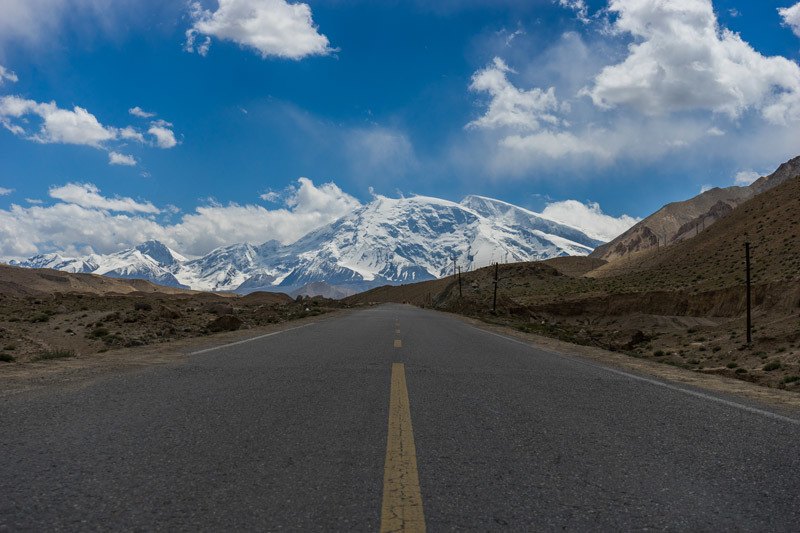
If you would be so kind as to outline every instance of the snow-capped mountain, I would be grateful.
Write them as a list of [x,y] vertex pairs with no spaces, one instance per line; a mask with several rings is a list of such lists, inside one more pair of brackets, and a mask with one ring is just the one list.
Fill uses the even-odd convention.
[[200,258],[189,260],[157,241],[149,241],[132,249],[106,255],[93,255],[83,258],[70,258],[55,254],[39,255],[16,265],[36,268],[52,268],[74,272],[89,272],[117,277],[146,279],[165,285],[202,290],[248,292],[259,290],[295,291],[322,283],[352,291],[382,284],[420,281],[451,274],[455,265],[466,271],[498,262],[531,261],[566,255],[586,255],[601,243],[575,228],[505,202],[478,196],[469,196],[460,203],[423,196],[395,199],[377,196],[371,202],[287,245],[272,240],[259,245],[244,243],[219,248]]
[[189,288],[189,285],[181,284],[173,273],[181,270],[187,259],[158,241],[148,241],[131,249],[107,255],[93,254],[83,258],[65,258],[58,254],[48,254],[35,256],[23,262],[11,262],[12,265],[33,268],[51,268],[76,273],[93,273],[116,278],[145,279],[162,285],[180,288]]
[[34,256],[22,262],[12,261],[9,264],[31,268],[48,268],[73,273],[83,273],[92,272],[97,269],[98,265],[92,261],[90,257],[82,259],[65,257],[57,253],[48,253]]

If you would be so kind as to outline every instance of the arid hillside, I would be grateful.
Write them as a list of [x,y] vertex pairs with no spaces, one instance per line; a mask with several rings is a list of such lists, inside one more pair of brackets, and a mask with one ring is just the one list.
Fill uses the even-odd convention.
[[716,188],[704,192],[686,201],[670,203],[638,223],[617,238],[595,249],[591,256],[610,261],[626,257],[631,254],[666,247],[695,237],[701,233],[749,199],[800,175],[800,156],[782,164],[773,174],[760,178],[749,186],[740,187]]
[[30,269],[0,264],[0,294],[8,296],[23,296],[27,295],[78,292],[86,294],[106,294],[110,293],[125,294],[136,292],[171,294],[189,294],[191,291],[166,287],[137,279],[120,279],[91,274],[73,274],[50,269]]
[[142,280],[120,280],[88,274],[73,274],[49,270],[34,270],[0,265],[0,372],[5,364],[93,354],[115,349],[161,343],[178,339],[208,335],[218,332],[252,328],[323,313],[341,306],[338,302],[317,297],[293,299],[284,294],[257,292],[244,296],[200,292],[166,288]]

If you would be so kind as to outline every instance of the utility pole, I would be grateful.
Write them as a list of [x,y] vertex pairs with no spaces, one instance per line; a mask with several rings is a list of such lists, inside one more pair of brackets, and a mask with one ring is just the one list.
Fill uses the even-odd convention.
[[748,345],[752,343],[752,334],[751,311],[751,280],[750,257],[750,243],[745,241],[745,253],[746,275],[746,304],[747,308],[746,315],[746,337]]
[[457,267],[456,258],[454,255],[453,259],[454,269],[454,278],[457,274]]
[[492,309],[493,313],[496,312],[497,294],[499,280],[498,277],[499,267],[499,263],[495,263],[495,274],[493,284],[494,284],[493,301],[493,305]]
[[462,268],[458,267],[458,278],[459,294],[460,299],[462,296],[462,284],[461,269]]

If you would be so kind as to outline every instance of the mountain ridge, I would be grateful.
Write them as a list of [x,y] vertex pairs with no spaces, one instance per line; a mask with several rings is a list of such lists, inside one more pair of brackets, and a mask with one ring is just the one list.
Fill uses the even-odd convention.
[[760,178],[747,186],[735,186],[724,188],[713,188],[687,200],[667,204],[657,211],[639,222],[611,241],[597,247],[589,256],[610,261],[625,257],[630,254],[674,244],[692,238],[748,200],[779,185],[800,174],[800,155],[783,163],[771,174]]
[[348,294],[386,283],[393,284],[440,278],[459,268],[466,271],[496,262],[529,261],[563,256],[586,255],[602,242],[576,228],[506,202],[480,196],[468,196],[459,202],[424,196],[393,198],[375,195],[372,201],[286,245],[270,239],[261,244],[238,243],[218,248],[199,258],[189,259],[158,241],[149,240],[130,249],[105,255],[93,254],[83,257],[66,257],[57,253],[43,254],[12,264],[32,268],[50,268],[81,273],[96,273],[112,277],[145,279],[171,287],[213,291],[251,292],[261,290],[288,292],[321,290],[328,294]]

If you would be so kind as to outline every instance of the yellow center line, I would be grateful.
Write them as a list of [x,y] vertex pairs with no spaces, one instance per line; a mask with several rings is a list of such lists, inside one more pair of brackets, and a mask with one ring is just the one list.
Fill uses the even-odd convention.
[[422,500],[418,475],[416,454],[411,421],[409,398],[406,383],[404,365],[400,363],[393,363],[392,368],[388,428],[387,448],[385,462],[380,532],[406,531],[411,532],[426,532]]

